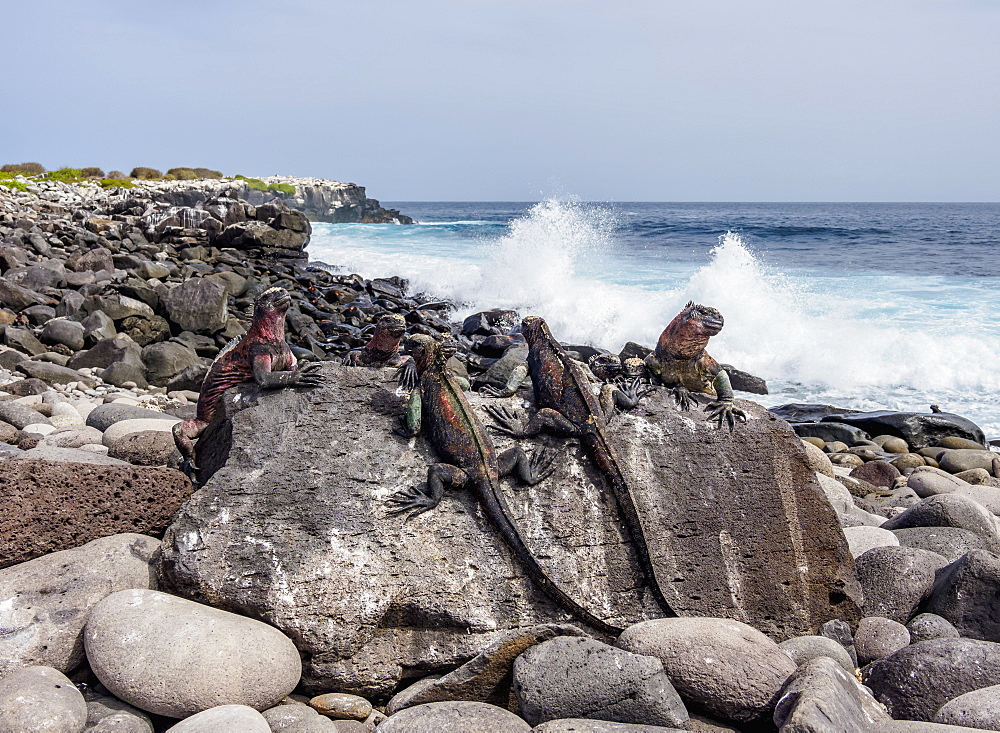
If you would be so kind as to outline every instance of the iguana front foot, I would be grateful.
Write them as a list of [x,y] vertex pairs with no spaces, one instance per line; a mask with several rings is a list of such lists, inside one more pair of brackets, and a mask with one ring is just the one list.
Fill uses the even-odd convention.
[[678,386],[673,388],[672,389],[673,395],[680,410],[685,411],[691,410],[697,403],[690,390],[683,386]]
[[492,427],[500,432],[515,438],[520,438],[527,437],[529,434],[525,429],[523,422],[515,411],[508,407],[501,405],[488,405],[485,409],[494,421]]
[[417,487],[413,486],[402,490],[387,499],[393,506],[387,510],[387,514],[404,514],[404,520],[411,519],[437,506],[440,502]]
[[644,381],[641,377],[637,377],[630,379],[619,377],[614,383],[619,392],[615,396],[616,405],[621,409],[633,409],[643,397],[655,391],[656,387]]
[[197,484],[197,472],[198,468],[193,459],[184,458],[179,465],[179,470],[185,474],[193,484]]
[[552,474],[556,468],[555,460],[561,451],[550,448],[541,448],[534,451],[528,463],[527,472],[521,476],[527,484],[532,485],[539,483]]
[[718,400],[710,403],[705,407],[705,411],[709,413],[707,418],[709,421],[716,420],[721,430],[724,421],[729,426],[730,432],[734,431],[737,421],[747,423],[747,416],[745,411],[735,407],[733,400]]
[[294,376],[291,378],[289,386],[310,388],[321,386],[326,380],[325,376],[317,372],[321,365],[319,362],[310,362],[291,373]]
[[412,358],[408,358],[399,367],[395,373],[394,378],[404,390],[411,391],[417,387],[419,381],[419,377],[415,363]]

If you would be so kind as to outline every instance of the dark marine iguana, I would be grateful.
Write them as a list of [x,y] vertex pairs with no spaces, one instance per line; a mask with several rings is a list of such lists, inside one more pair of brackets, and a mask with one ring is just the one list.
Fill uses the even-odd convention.
[[646,357],[645,363],[653,380],[673,389],[675,399],[682,410],[690,410],[695,404],[691,392],[704,393],[717,398],[705,407],[709,420],[717,420],[720,429],[725,421],[732,432],[737,421],[746,422],[746,413],[735,407],[734,396],[728,373],[705,350],[710,338],[722,331],[724,320],[719,310],[689,301],[682,310],[661,333],[654,351]]
[[404,316],[393,313],[388,313],[381,316],[376,323],[373,336],[364,347],[349,351],[342,360],[342,364],[349,366],[384,367],[398,367],[397,378],[405,389],[412,389],[416,386],[417,376],[411,357],[398,353],[406,328],[406,322]]
[[475,490],[486,514],[511,548],[531,579],[554,601],[581,619],[606,633],[617,634],[622,630],[600,619],[571,599],[546,573],[531,554],[513,520],[499,489],[500,477],[515,472],[526,484],[535,485],[551,474],[555,452],[538,450],[530,460],[521,448],[516,447],[499,454],[454,377],[446,366],[448,352],[430,336],[419,334],[408,337],[406,351],[413,357],[419,377],[419,385],[411,394],[400,433],[411,438],[423,429],[442,461],[428,467],[426,488],[413,487],[400,491],[388,500],[396,506],[389,512],[403,514],[411,518],[437,506],[446,488],[458,489],[468,485]]
[[323,377],[313,371],[320,365],[312,362],[296,370],[296,359],[285,340],[285,316],[291,302],[289,294],[284,288],[274,287],[261,292],[255,299],[251,324],[247,332],[229,342],[219,353],[211,365],[202,385],[197,405],[196,417],[173,425],[173,434],[175,443],[183,458],[182,470],[193,479],[196,471],[193,440],[205,430],[213,418],[224,391],[234,385],[252,381],[267,389],[290,387],[315,387],[322,383]]
[[[614,411],[615,402],[608,399],[608,389],[602,389],[602,400],[593,393],[590,380],[581,364],[569,357],[562,345],[552,336],[545,321],[541,317],[529,316],[522,320],[522,331],[529,345],[528,364],[532,380],[537,410],[524,426],[514,411],[498,406],[487,407],[500,431],[517,438],[536,435],[545,428],[559,435],[578,437],[591,458],[610,483],[654,595],[664,612],[673,614],[658,584],[642,526],[629,484],[617,453],[606,437],[607,419]],[[630,395],[618,391],[632,407],[651,387]]]

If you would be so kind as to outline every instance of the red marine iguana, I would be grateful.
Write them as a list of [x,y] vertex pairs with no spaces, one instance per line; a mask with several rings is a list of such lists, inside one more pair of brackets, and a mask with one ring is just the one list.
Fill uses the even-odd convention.
[[221,350],[212,364],[202,384],[195,418],[178,423],[173,428],[174,440],[183,458],[182,470],[193,478],[196,471],[193,440],[205,430],[213,418],[225,389],[241,383],[255,382],[263,388],[272,389],[288,387],[315,387],[322,383],[323,377],[313,371],[320,365],[315,363],[307,364],[301,369],[296,370],[296,359],[285,340],[285,318],[291,299],[287,291],[279,286],[261,292],[255,300],[251,325],[246,333],[234,339]]
[[526,569],[528,576],[554,601],[584,621],[606,633],[617,634],[622,630],[595,616],[570,598],[546,573],[531,554],[513,520],[499,488],[500,477],[515,472],[526,484],[535,485],[551,474],[555,452],[538,450],[530,460],[523,450],[516,447],[499,454],[455,379],[446,366],[447,351],[430,336],[419,334],[407,338],[406,349],[413,358],[419,377],[418,388],[411,393],[401,434],[411,438],[423,429],[442,461],[428,467],[426,488],[413,487],[399,492],[388,500],[395,505],[391,511],[411,518],[437,506],[446,488],[459,489],[468,485],[475,490],[486,514]]
[[615,404],[632,408],[651,388],[635,393],[638,384],[634,383],[631,394],[617,390],[617,401],[609,398],[609,389],[602,389],[602,400],[595,395],[583,365],[569,357],[562,345],[552,336],[545,321],[541,317],[529,316],[522,321],[522,331],[529,345],[528,363],[534,390],[536,411],[525,426],[514,411],[497,405],[487,408],[500,431],[517,438],[536,435],[545,428],[559,435],[579,437],[585,449],[612,487],[651,589],[664,612],[673,615],[658,584],[645,537],[645,533],[634,501],[631,488],[616,451],[606,438],[607,419],[614,411]]
[[684,308],[668,325],[660,335],[655,350],[647,356],[645,362],[652,379],[672,388],[678,404],[682,410],[690,410],[695,404],[690,392],[704,393],[717,398],[705,407],[710,420],[717,420],[720,428],[725,421],[732,431],[737,421],[746,422],[746,413],[735,407],[733,392],[728,374],[705,350],[710,338],[721,331],[724,321],[719,310],[689,301]]
[[405,389],[412,389],[416,386],[417,376],[411,358],[399,353],[400,345],[406,330],[406,322],[404,316],[394,313],[389,313],[381,316],[376,323],[374,335],[364,347],[349,351],[341,363],[348,366],[385,367],[398,367],[397,377]]

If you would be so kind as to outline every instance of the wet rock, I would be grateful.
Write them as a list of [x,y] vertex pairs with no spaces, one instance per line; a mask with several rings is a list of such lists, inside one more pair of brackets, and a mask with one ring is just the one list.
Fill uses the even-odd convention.
[[1000,642],[1000,557],[985,550],[972,550],[939,572],[925,610],[938,615],[950,622],[965,637]]
[[271,729],[266,719],[255,709],[245,705],[227,704],[214,707],[195,714],[167,729],[167,733],[204,733],[215,732],[224,733],[271,733]]
[[688,718],[687,711],[664,670],[663,664],[656,657],[637,655],[587,638],[561,637],[535,646],[522,654],[514,664],[514,688],[522,717],[533,725],[560,718],[591,718],[627,723],[641,723],[670,727],[682,727]]
[[[8,503],[7,508],[0,516],[0,567],[5,567],[56,551],[79,546],[94,539],[124,532],[161,533],[175,511],[193,490],[185,475],[171,469],[118,465],[101,465],[33,460],[31,450],[20,457],[6,460],[0,473],[0,487]],[[51,448],[47,451],[71,450]]]
[[642,622],[626,629],[616,642],[617,646],[637,654],[659,658],[674,686],[684,699],[727,721],[746,722],[762,719],[769,715],[788,676],[795,671],[796,665],[777,644],[756,630],[738,621],[713,618],[671,618]]
[[984,443],[984,435],[981,429],[970,421],[960,416],[945,412],[928,414],[884,411],[828,415],[822,418],[823,421],[841,422],[858,427],[874,435],[893,435],[901,438],[914,448],[918,449],[938,444],[945,437],[954,436],[968,439],[980,443]]
[[956,494],[940,494],[922,500],[899,515],[884,522],[883,528],[891,530],[919,527],[953,527],[970,531],[978,535],[986,545],[987,549],[996,550],[1000,549],[1000,533],[993,515],[984,508],[972,500]]
[[13,670],[0,680],[0,729],[12,733],[43,731],[54,733],[80,733],[86,724],[87,708],[83,697],[70,680],[60,672],[47,666],[32,666]]
[[913,615],[922,602],[929,597],[934,584],[936,571],[946,566],[949,561],[936,553],[909,547],[878,547],[868,551],[856,559],[857,574],[864,592],[864,610],[867,616],[882,616],[905,624]]
[[818,657],[808,662],[793,673],[783,688],[773,716],[774,723],[783,731],[851,731],[880,730],[879,726],[891,720],[888,714],[854,678],[852,674],[846,671],[830,658]]
[[986,543],[981,537],[967,530],[950,527],[917,527],[913,528],[892,530],[899,540],[900,545],[924,550],[935,553],[943,557],[949,562],[955,561],[971,550],[983,548]]
[[793,662],[801,668],[809,661],[818,657],[827,657],[833,660],[849,673],[853,674],[856,665],[854,661],[841,644],[825,636],[811,635],[792,638],[781,643],[779,647],[792,658]]
[[463,701],[429,703],[408,708],[391,716],[378,726],[379,733],[415,733],[419,731],[434,731],[438,733],[528,733],[532,727],[518,716],[502,708],[484,703]]
[[244,704],[259,710],[272,707],[295,688],[302,670],[299,656],[290,640],[272,627],[261,622],[150,590],[123,590],[107,596],[92,609],[84,634],[87,657],[94,674],[113,695],[145,711],[181,718],[222,704]]
[[933,639],[950,638],[959,638],[960,634],[951,623],[936,614],[928,613],[921,613],[913,618],[907,625],[910,635],[912,644]]
[[6,603],[3,615],[4,632],[0,639],[0,677],[16,667],[43,665],[68,673],[84,661],[83,627],[94,605],[112,592],[129,588],[155,588],[154,554],[161,543],[153,538],[137,534],[120,534],[94,540],[80,547],[51,553],[29,561],[0,569],[0,594]]
[[957,639],[938,639],[912,644],[874,663],[865,671],[864,682],[873,692],[877,700],[886,705],[893,719],[932,721],[936,712],[945,703],[967,692],[1000,683],[1000,643],[961,638]]
[[909,632],[903,624],[883,617],[865,617],[859,623],[854,638],[859,661],[862,666],[883,658],[907,646],[910,642]]

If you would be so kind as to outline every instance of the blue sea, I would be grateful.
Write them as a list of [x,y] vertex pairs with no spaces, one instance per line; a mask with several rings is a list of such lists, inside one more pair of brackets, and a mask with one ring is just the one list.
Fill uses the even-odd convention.
[[312,259],[367,277],[399,275],[410,280],[411,290],[458,302],[457,319],[482,309],[501,307],[544,316],[560,341],[596,345],[616,352],[629,340],[652,346],[662,329],[689,299],[718,308],[725,317],[725,329],[709,342],[713,357],[768,380],[769,396],[742,395],[770,406],[791,402],[826,403],[848,408],[926,411],[932,402],[979,423],[990,438],[1000,438],[1000,204],[746,203],[590,203],[552,199],[534,203],[456,203],[396,202],[387,204],[418,220],[418,225],[315,224],[309,251]]

